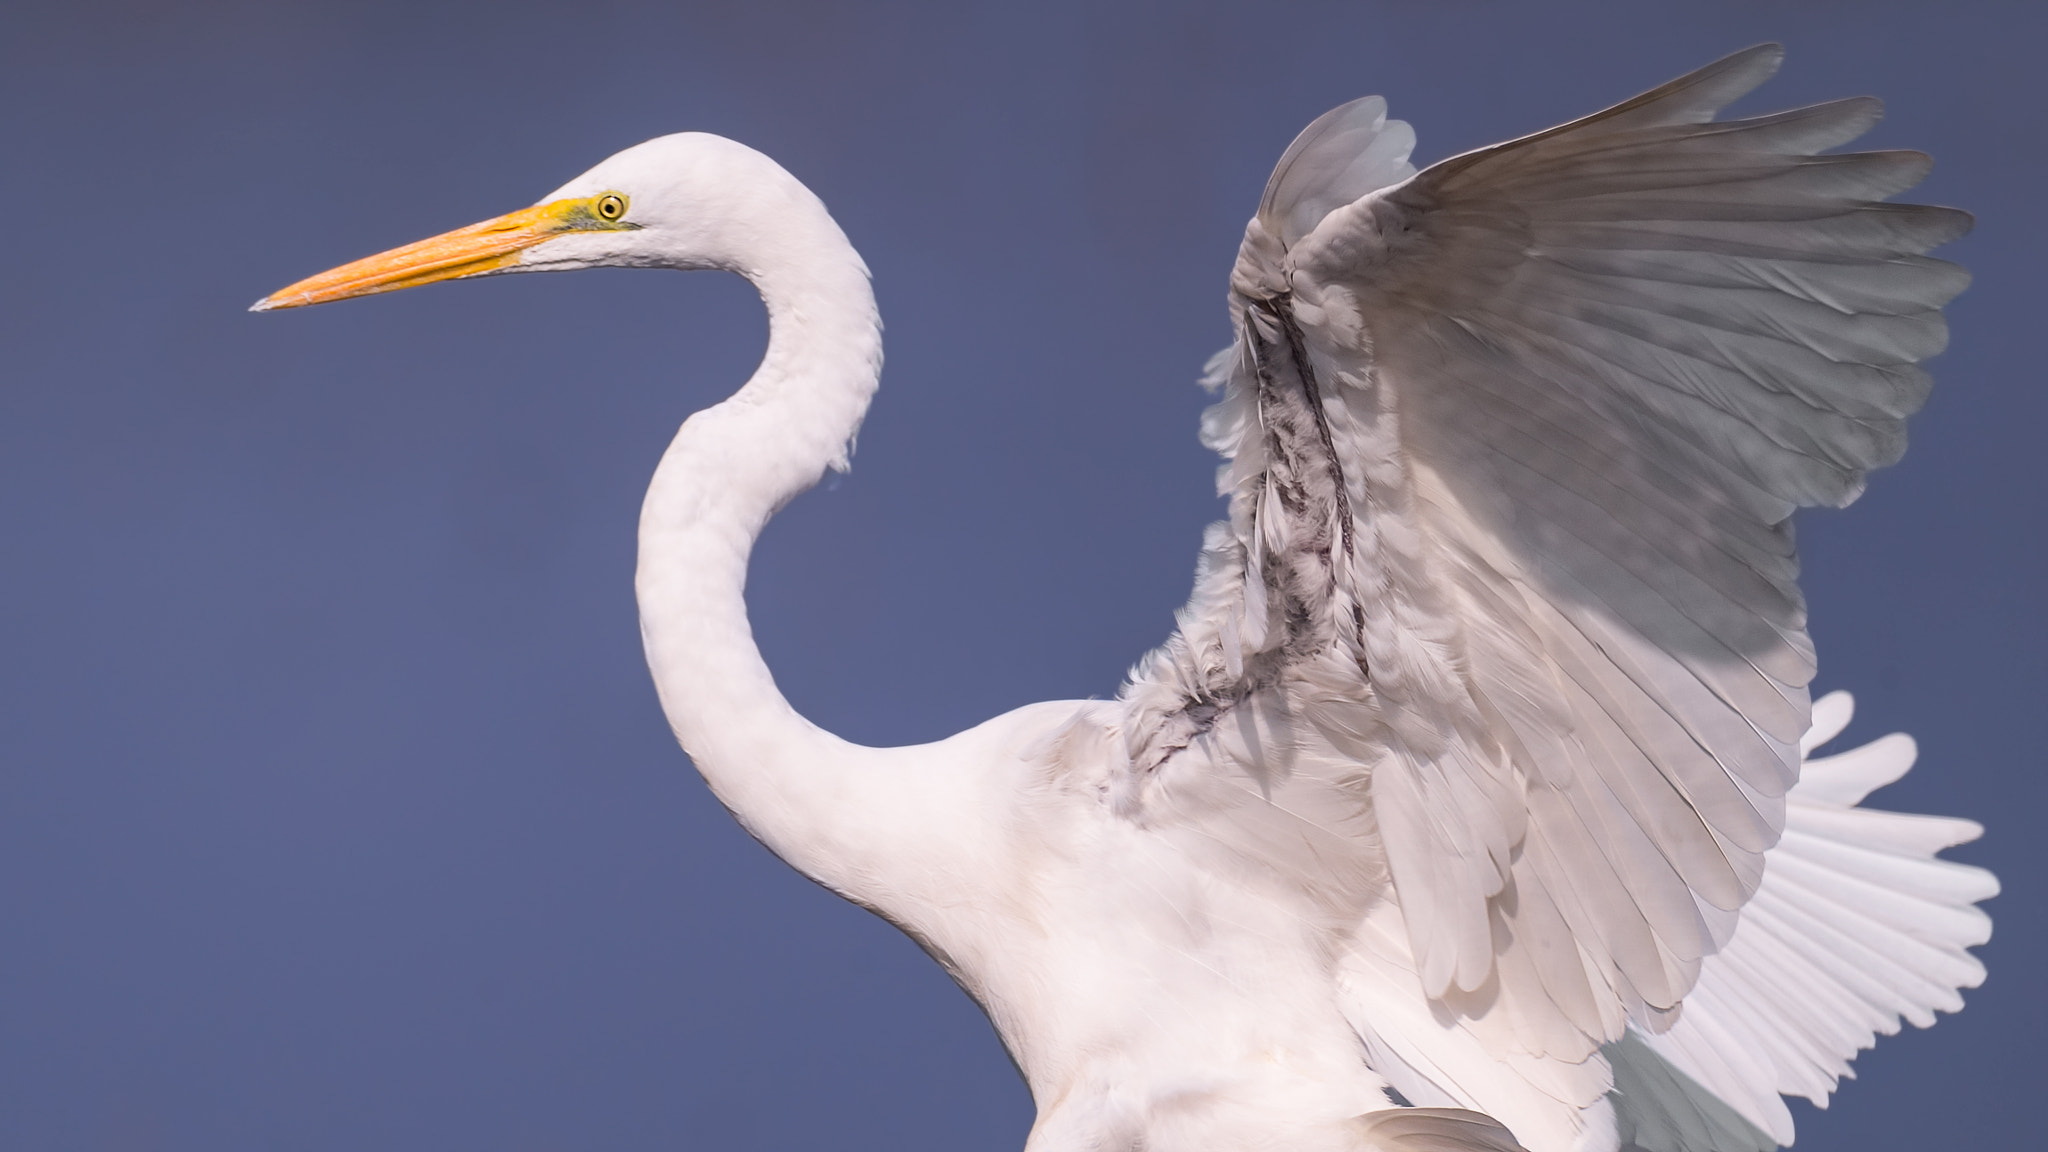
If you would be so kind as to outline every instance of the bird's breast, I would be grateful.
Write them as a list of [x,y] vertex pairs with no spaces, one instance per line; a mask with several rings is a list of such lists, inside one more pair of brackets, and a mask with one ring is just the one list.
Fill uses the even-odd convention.
[[[1218,877],[1171,844],[1078,798],[1064,833],[1031,867],[1030,922],[1005,926],[1011,937],[996,945],[949,950],[966,971],[962,982],[983,999],[1039,1101],[1043,1139],[1033,1138],[1031,1152],[1083,1147],[1212,1148],[1216,1133],[1301,1131],[1299,1147],[1320,1148],[1303,1124],[1343,1126],[1351,1116],[1388,1106],[1383,1081],[1363,1065],[1358,1040],[1338,1008],[1329,955],[1313,922],[1254,886]],[[1184,1144],[1171,1133],[1204,1134],[1205,1143]]]

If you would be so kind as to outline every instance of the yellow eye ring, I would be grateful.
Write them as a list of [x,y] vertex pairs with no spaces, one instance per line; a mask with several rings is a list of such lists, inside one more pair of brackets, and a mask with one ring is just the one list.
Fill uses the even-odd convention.
[[617,194],[606,194],[597,200],[595,206],[596,215],[601,219],[608,222],[615,222],[621,220],[626,212],[627,204],[623,197]]

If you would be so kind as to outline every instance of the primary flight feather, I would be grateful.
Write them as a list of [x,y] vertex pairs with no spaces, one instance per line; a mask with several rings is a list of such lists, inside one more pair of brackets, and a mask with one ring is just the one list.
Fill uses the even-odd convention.
[[1969,228],[1960,211],[1886,202],[1926,174],[1918,152],[1830,153],[1875,123],[1877,102],[1852,99],[1750,120],[1713,117],[1775,71],[1779,48],[1745,51],[1594,116],[1415,171],[1412,132],[1370,97],[1318,118],[1281,157],[1228,279],[1233,343],[1210,362],[1203,439],[1222,455],[1229,519],[1211,527],[1176,635],[1139,663],[1116,700],[1033,704],[934,745],[859,748],[810,725],[783,700],[753,643],[742,597],[748,553],[769,515],[847,458],[881,371],[880,325],[864,264],[814,195],[763,155],[711,135],[666,136],[618,154],[529,209],[318,275],[258,302],[265,311],[459,277],[608,265],[725,269],[754,281],[772,319],[765,361],[737,395],[688,419],[660,463],[643,509],[638,587],[649,664],[674,731],[720,799],[784,860],[912,933],[985,1006],[1039,1102],[1030,1151],[1229,1149],[1590,1152],[1761,1152],[1793,1138],[1785,1093],[1824,1100],[1855,1052],[1905,1019],[1924,1026],[1980,980],[1990,874],[1933,856],[1978,834],[1971,822],[1866,811],[1861,798],[1912,765],[1902,736],[1817,761],[1804,756],[1847,724],[1847,697],[1809,701],[1814,667],[1790,526],[1795,508],[1853,501],[1869,470],[1898,459],[1963,272],[1925,254]]

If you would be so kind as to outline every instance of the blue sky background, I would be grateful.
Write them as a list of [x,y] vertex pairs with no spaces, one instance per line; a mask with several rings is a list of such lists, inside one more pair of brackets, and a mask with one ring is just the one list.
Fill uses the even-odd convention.
[[1902,727],[1921,739],[1923,766],[1879,803],[1980,818],[1989,837],[1953,854],[2003,873],[1989,981],[1962,1016],[1882,1043],[1825,1116],[1801,1109],[1802,1150],[2036,1147],[2044,1024],[2041,718],[2048,677],[2042,440],[2043,10],[2023,3],[1035,3],[975,4],[251,3],[9,5],[0,15],[0,542],[0,1148],[31,1150],[1017,1149],[1030,1122],[1029,1100],[979,1013],[907,939],[791,873],[730,823],[673,745],[644,674],[630,589],[640,491],[674,425],[750,372],[766,328],[747,286],[722,276],[603,272],[451,285],[279,316],[247,315],[249,301],[306,273],[528,203],[616,149],[671,130],[716,130],[770,152],[823,196],[872,265],[888,326],[888,370],[852,476],[793,505],[763,539],[751,590],[759,637],[790,698],[819,723],[868,743],[929,740],[1029,700],[1112,693],[1126,665],[1167,633],[1213,503],[1210,458],[1195,444],[1196,367],[1226,336],[1223,278],[1270,164],[1298,128],[1332,104],[1377,91],[1420,131],[1422,160],[1552,125],[1760,39],[1789,43],[1787,70],[1749,110],[1876,92],[1892,109],[1869,143],[1930,149],[1939,165],[1918,196],[1978,212],[1978,232],[1948,251],[1976,271],[1910,452],[1854,509],[1801,522],[1824,686],[1859,693],[1858,739]]

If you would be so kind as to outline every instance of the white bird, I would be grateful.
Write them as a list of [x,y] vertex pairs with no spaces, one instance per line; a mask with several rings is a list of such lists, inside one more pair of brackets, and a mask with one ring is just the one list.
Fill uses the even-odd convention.
[[1957,210],[1883,202],[1927,173],[1918,152],[1825,154],[1871,127],[1880,105],[1860,98],[1731,122],[1713,116],[1775,72],[1782,50],[1763,45],[1565,126],[1413,169],[1411,130],[1369,97],[1323,115],[1289,146],[1267,186],[1228,281],[1233,344],[1209,363],[1203,440],[1220,453],[1230,518],[1210,528],[1177,634],[1139,663],[1116,699],[1032,704],[933,745],[868,749],[821,731],[784,700],[753,641],[742,595],[750,550],[770,515],[848,460],[882,367],[881,328],[865,265],[816,196],[766,156],[710,134],[668,135],[616,154],[532,208],[348,265],[283,289],[255,308],[286,308],[453,278],[622,265],[735,271],[753,281],[772,320],[765,360],[735,396],[687,419],[659,464],[642,511],[637,585],[648,662],[675,734],[720,800],[781,859],[911,934],[985,1007],[1037,1100],[1028,1152],[1397,1149],[1403,1152],[1759,1152],[1793,1140],[1784,1094],[1824,1103],[1854,1054],[1906,1019],[1924,1027],[1981,980],[1991,874],[1933,857],[1979,834],[1975,823],[1857,807],[1913,763],[1906,736],[1803,762],[1850,719],[1845,694],[1809,703],[1815,662],[1796,576],[1790,514],[1855,499],[1869,470],[1897,459],[1964,272],[1923,254],[1969,228]]

